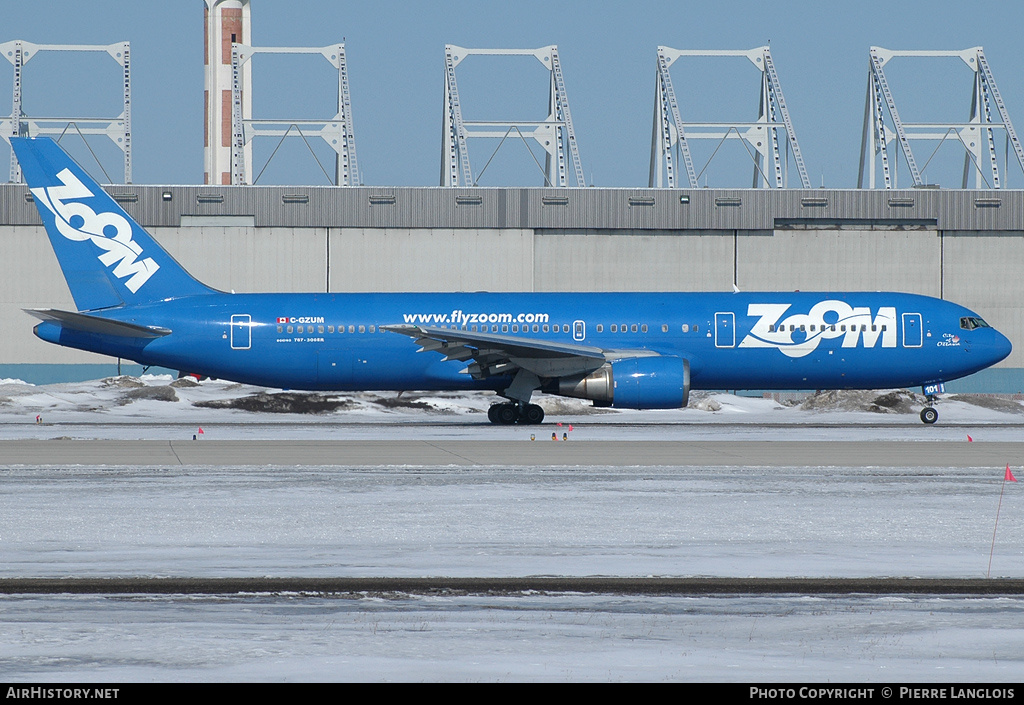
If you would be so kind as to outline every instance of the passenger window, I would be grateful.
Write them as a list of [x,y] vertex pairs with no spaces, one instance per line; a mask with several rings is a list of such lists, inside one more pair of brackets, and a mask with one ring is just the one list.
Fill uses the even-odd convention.
[[682,332],[685,333],[689,332],[689,325],[684,323],[683,325],[682,323]]
[[596,327],[596,331],[599,333],[603,332],[603,324],[597,324]]
[[516,324],[515,323],[512,327],[512,332],[516,333],[519,332],[519,326]]
[[349,325],[348,330],[349,333],[354,333],[355,331],[355,326],[353,325]]
[[501,327],[502,332],[508,332],[509,328],[507,324],[503,324]]
[[290,324],[287,328],[287,332],[290,334],[294,332],[293,326],[291,325]]
[[283,327],[279,325],[277,327],[277,333],[279,333],[279,334],[283,332]]
[[358,328],[358,332],[361,333],[365,333],[365,327],[364,325],[360,325]]
[[663,333],[667,333],[669,329],[669,328],[668,324],[662,324],[661,328]]
[[539,332],[539,326],[536,324],[534,324],[532,329],[534,333]]
[[325,329],[323,325],[319,325],[317,331],[319,334],[323,334]]
[[545,324],[542,328],[543,332],[547,333],[548,331],[549,333],[549,325]]
[[298,334],[302,334],[304,331],[304,326],[298,326],[297,328],[297,332]]
[[617,332],[617,324],[611,324],[610,329],[610,331],[614,333]]
[[773,324],[769,324],[768,328],[768,332],[775,332],[775,325]]
[[638,328],[637,324],[632,324],[631,328],[631,332],[637,332]]
[[694,332],[698,332],[699,330],[699,325],[695,324],[693,328]]

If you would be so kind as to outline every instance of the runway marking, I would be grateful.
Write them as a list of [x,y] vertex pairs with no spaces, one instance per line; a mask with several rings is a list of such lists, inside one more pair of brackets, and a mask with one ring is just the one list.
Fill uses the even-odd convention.
[[171,451],[174,455],[177,460],[178,458],[178,464],[180,465],[182,464],[178,455],[174,448],[173,443],[172,441],[168,441],[168,445]]
[[443,448],[436,443],[427,441],[423,441],[426,443],[442,452],[450,453],[450,454],[471,465],[475,465],[479,464],[471,460],[450,450],[447,450]]

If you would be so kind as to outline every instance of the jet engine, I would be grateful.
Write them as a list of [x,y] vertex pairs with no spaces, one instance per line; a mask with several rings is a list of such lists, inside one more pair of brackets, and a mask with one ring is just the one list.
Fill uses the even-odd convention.
[[690,366],[688,360],[674,356],[652,356],[618,359],[605,363],[601,368],[585,376],[567,377],[558,380],[557,390],[549,390],[560,395],[593,400],[596,406],[612,406],[620,408],[651,409],[684,408],[687,404],[690,385]]

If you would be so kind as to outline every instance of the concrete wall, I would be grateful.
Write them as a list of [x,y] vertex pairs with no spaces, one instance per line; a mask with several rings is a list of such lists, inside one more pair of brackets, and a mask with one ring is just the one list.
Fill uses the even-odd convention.
[[535,237],[534,291],[730,291],[733,280],[734,234],[729,231],[688,231],[652,234],[632,231],[598,231],[562,232],[547,230],[538,232]]
[[106,361],[102,356],[63,349],[40,340],[32,334],[32,328],[39,321],[22,310],[34,308],[56,308],[75,310],[74,304],[44,230],[42,226],[2,226],[0,230],[0,303],[0,364],[11,363],[55,364],[68,362],[83,363],[97,363]]
[[1006,335],[1014,345],[1014,352],[998,367],[1007,368],[1024,368],[1024,232],[946,232],[943,237],[943,294],[945,298],[962,304],[974,310],[988,322]]
[[936,230],[834,229],[779,229],[763,235],[739,235],[737,245],[737,281],[742,290],[808,291],[823,290],[839,291],[858,290],[865,291],[888,290],[914,292],[938,297],[941,293],[941,241]]
[[400,291],[421,292],[436,291],[529,291],[534,289],[534,236],[532,230],[510,229],[330,228],[330,292]]
[[325,228],[297,228],[275,227],[258,229],[233,226],[201,226],[203,227],[151,228],[152,234],[195,278],[216,289],[241,293],[268,292],[325,292],[327,278],[327,245]]

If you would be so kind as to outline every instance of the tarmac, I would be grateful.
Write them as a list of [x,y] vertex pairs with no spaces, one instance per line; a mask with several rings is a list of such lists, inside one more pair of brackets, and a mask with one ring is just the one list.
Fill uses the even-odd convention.
[[874,441],[694,441],[409,440],[191,440],[173,441],[139,440],[52,440],[0,440],[0,463],[4,466],[209,466],[474,467],[635,467],[658,466],[681,467],[864,467],[947,468],[1000,467],[1024,457],[1024,442]]

